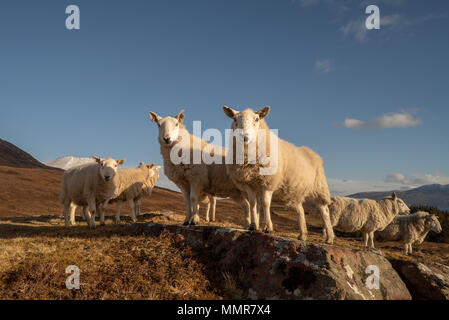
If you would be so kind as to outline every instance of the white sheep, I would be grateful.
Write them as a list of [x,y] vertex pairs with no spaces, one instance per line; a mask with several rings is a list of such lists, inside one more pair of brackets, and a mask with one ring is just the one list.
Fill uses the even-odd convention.
[[374,232],[382,230],[399,214],[409,213],[410,210],[403,200],[397,197],[395,192],[390,196],[380,200],[362,199],[356,199],[345,197],[331,197],[332,202],[329,206],[330,216],[331,222],[334,229],[344,232],[350,232],[361,231],[364,237],[365,245],[374,248]]
[[[270,214],[270,206],[272,201],[293,209],[297,210],[300,232],[299,239],[307,240],[307,229],[303,205],[304,201],[314,205],[320,212],[327,234],[326,243],[333,243],[334,235],[330,221],[328,207],[330,200],[330,195],[321,157],[309,148],[305,147],[298,147],[279,138],[271,132],[264,119],[268,114],[271,107],[266,107],[256,112],[250,109],[239,112],[229,107],[223,106],[224,113],[233,120],[231,128],[237,133],[233,135],[233,151],[235,156],[237,138],[244,142],[248,149],[266,148],[266,155],[257,159],[256,163],[247,162],[240,164],[234,161],[233,164],[227,164],[227,171],[235,184],[243,191],[247,192],[251,208],[251,224],[253,229],[259,229],[258,220],[257,203],[260,202],[265,216],[265,232],[274,232]],[[261,169],[267,167],[266,159],[269,159],[269,166],[277,167],[273,174],[262,174]],[[265,146],[259,136],[261,132],[265,134]],[[248,159],[248,154],[245,150],[244,159]],[[271,151],[271,145],[278,146]]]
[[404,255],[412,254],[412,244],[421,244],[425,239],[430,230],[439,234],[442,230],[442,228],[437,216],[423,211],[419,211],[409,215],[403,215],[395,217],[391,223],[382,231],[375,232],[376,238],[379,238],[383,240],[398,241],[402,240],[404,247]]
[[[149,114],[152,120],[158,125],[159,131],[158,137],[161,152],[164,162],[164,172],[167,177],[179,187],[183,194],[186,206],[186,218],[183,225],[195,225],[199,223],[199,203],[210,196],[232,199],[241,205],[245,212],[249,212],[249,207],[246,198],[238,188],[233,183],[226,172],[225,161],[226,149],[218,146],[213,147],[203,140],[188,133],[183,123],[184,117],[184,111],[180,111],[176,117],[161,117],[152,111]],[[200,163],[196,164],[183,162],[177,164],[173,163],[170,155],[175,146],[180,153],[185,152],[192,160],[196,151],[201,155],[204,151],[221,158],[222,164],[215,163],[209,164],[204,163],[203,158],[200,159]],[[215,199],[212,199],[212,203],[213,213],[215,210]],[[212,218],[214,221],[214,213]]]
[[115,222],[120,223],[120,211],[124,201],[128,202],[131,210],[131,215],[133,222],[137,221],[137,217],[140,213],[141,198],[144,196],[151,196],[151,193],[159,177],[159,170],[162,166],[154,166],[154,163],[148,164],[141,162],[137,168],[133,169],[119,169],[118,174],[118,187],[113,197],[108,203],[117,203],[117,210],[115,216]]
[[116,191],[119,180],[117,174],[118,166],[124,163],[124,160],[115,160],[111,158],[103,159],[93,156],[96,163],[83,165],[65,171],[62,177],[61,190],[59,198],[60,202],[64,205],[64,210],[65,226],[68,227],[75,224],[75,211],[78,206],[83,207],[83,213],[91,229],[95,227],[94,214],[97,210],[99,215],[101,224],[104,225],[104,213],[103,208],[114,195]]

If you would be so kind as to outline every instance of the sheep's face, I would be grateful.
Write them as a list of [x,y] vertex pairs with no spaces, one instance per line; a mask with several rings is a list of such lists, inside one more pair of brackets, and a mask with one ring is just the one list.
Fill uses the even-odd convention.
[[247,109],[240,112],[224,105],[223,109],[225,114],[229,117],[234,120],[230,128],[234,131],[235,136],[243,141],[248,143],[255,142],[257,138],[258,132],[260,128],[260,121],[268,115],[270,109],[269,105],[255,112],[251,109]]
[[172,117],[168,116],[163,118],[152,112],[149,113],[151,118],[153,122],[155,122],[158,126],[159,133],[158,138],[161,145],[170,145],[178,141],[180,133],[180,128],[182,128],[184,117],[184,111],[182,110],[176,117]]
[[402,199],[398,198],[395,192],[393,192],[391,196],[384,198],[390,200],[395,201],[398,206],[399,212],[399,214],[408,214],[410,213],[410,209]]
[[440,233],[442,230],[442,228],[437,216],[433,214],[426,216],[426,225],[428,225],[433,232]]
[[124,160],[117,160],[110,158],[103,159],[95,156],[93,158],[100,166],[100,174],[104,181],[110,181],[114,178],[117,173],[118,169],[118,166],[124,163]]
[[142,170],[144,170],[148,172],[148,178],[151,178],[155,176],[158,172],[160,168],[163,168],[160,166],[155,166],[154,163],[148,164],[141,162],[140,163],[138,168]]
[[399,211],[400,213],[404,213],[408,214],[410,213],[410,209],[402,199],[398,198],[396,200],[397,204],[398,202]]

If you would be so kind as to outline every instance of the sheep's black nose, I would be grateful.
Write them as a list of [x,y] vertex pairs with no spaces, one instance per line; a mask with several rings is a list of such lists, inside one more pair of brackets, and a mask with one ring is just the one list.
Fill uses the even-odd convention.
[[168,143],[170,142],[170,138],[164,138],[165,143],[169,144]]
[[248,136],[245,135],[244,138],[244,142],[248,142],[249,139]]
[[105,176],[105,180],[107,181],[110,180],[110,176]]

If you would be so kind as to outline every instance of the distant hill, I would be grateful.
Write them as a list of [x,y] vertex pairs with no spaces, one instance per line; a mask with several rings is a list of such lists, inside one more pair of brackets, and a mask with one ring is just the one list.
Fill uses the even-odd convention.
[[59,168],[65,170],[81,165],[94,162],[94,159],[90,158],[82,158],[71,156],[67,156],[65,157],[61,157],[51,161],[47,161],[43,164],[53,167]]
[[[405,191],[395,191],[397,195],[401,198],[409,205],[424,205],[436,207],[442,210],[449,210],[449,185],[432,184],[430,185],[426,185],[416,188]],[[387,191],[383,192],[363,192],[354,194],[349,196],[355,198],[365,198],[372,199],[376,200],[384,198],[386,196],[391,195],[392,191]]]
[[18,168],[36,168],[51,169],[55,169],[44,164],[40,162],[33,157],[31,155],[12,144],[4,140],[0,139],[0,166],[6,166]]

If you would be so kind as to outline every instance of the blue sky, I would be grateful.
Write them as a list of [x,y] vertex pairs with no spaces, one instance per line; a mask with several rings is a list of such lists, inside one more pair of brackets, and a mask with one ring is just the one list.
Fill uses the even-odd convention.
[[[141,161],[161,163],[156,126],[149,121],[148,110],[164,116],[176,114],[181,108],[186,109],[186,123],[190,129],[193,120],[202,120],[203,127],[223,129],[230,127],[230,120],[222,113],[221,105],[228,105],[238,109],[268,105],[273,108],[266,121],[271,128],[279,128],[279,136],[298,145],[308,145],[323,157],[331,191],[340,195],[358,191],[403,188],[430,183],[449,183],[449,61],[449,2],[445,0],[416,1],[296,0],[112,1],[38,1],[5,0],[0,2],[0,137],[14,143],[44,162],[65,155],[84,157],[95,155],[125,158],[127,166],[135,166]],[[364,30],[365,8],[370,4],[379,5],[381,17],[381,30]],[[81,30],[65,29],[65,8],[73,3],[81,10]]]

